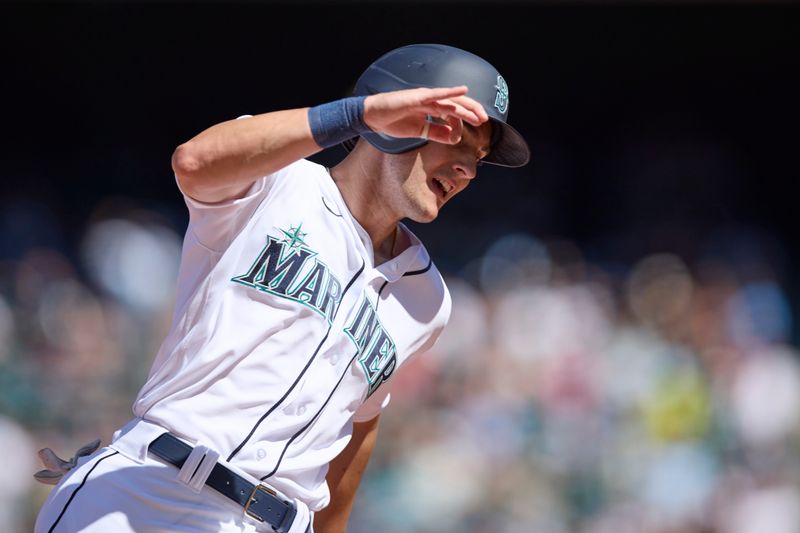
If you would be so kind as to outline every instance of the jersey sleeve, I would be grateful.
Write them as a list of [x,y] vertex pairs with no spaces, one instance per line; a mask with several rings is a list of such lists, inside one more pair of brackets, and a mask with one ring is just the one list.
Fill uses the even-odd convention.
[[[287,172],[287,167],[272,174],[258,178],[241,197],[221,202],[213,203],[202,202],[189,196],[182,188],[176,174],[175,179],[189,212],[189,224],[187,228],[187,236],[192,236],[197,243],[211,251],[219,253],[224,251],[249,220],[262,202],[269,194],[275,182]],[[242,115],[236,120],[247,120],[252,115]]]
[[374,418],[380,414],[388,405],[391,399],[390,389],[391,381],[382,386],[359,407],[354,416],[353,421],[357,423],[360,422],[365,422]]
[[207,203],[199,201],[191,197],[182,190],[176,175],[176,181],[189,211],[189,224],[187,228],[187,234],[191,234],[195,238],[196,242],[211,251],[220,253],[225,250],[230,243],[251,217],[268,193],[271,186],[276,178],[276,174],[262,177],[255,181],[241,198],[217,203]]
[[[391,379],[380,387],[359,407],[354,416],[354,422],[365,422],[381,414],[383,410],[387,408],[391,400],[391,392],[393,380]],[[404,364],[415,357],[425,353],[433,346],[443,330],[443,326],[435,328],[421,348],[419,349],[408,358],[403,361]],[[403,363],[394,373],[402,372],[406,367]]]
[[[411,346],[410,354],[402,359],[398,367],[393,374],[392,378],[406,369],[406,363],[416,357],[420,356],[432,348],[440,336],[450,318],[452,306],[451,296],[438,271],[434,270],[433,279],[438,280],[442,292],[440,308],[435,317],[428,323],[424,334],[419,337]],[[393,379],[389,379],[386,383],[382,384],[359,408],[354,415],[354,422],[364,422],[377,416],[390,404]],[[436,291],[427,291],[428,295]]]

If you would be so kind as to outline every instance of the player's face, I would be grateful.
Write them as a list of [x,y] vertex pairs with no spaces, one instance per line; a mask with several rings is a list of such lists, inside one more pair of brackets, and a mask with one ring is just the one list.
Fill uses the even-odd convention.
[[465,123],[461,141],[457,144],[449,145],[430,141],[420,149],[392,158],[393,174],[397,177],[402,193],[398,199],[403,201],[402,215],[417,222],[429,222],[435,219],[443,205],[466,188],[475,177],[479,161],[488,155],[491,137],[491,125],[487,122],[476,128]]

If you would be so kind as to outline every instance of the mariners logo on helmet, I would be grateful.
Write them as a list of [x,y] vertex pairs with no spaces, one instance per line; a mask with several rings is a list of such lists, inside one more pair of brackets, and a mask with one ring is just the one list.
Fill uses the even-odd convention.
[[508,87],[507,84],[501,75],[497,75],[497,84],[494,86],[497,90],[494,106],[497,108],[500,113],[505,113],[508,107],[509,99]]

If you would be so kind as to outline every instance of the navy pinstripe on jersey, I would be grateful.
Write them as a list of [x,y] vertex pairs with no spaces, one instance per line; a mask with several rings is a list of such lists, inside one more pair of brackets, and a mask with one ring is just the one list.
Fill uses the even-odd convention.
[[[235,449],[231,452],[226,461],[231,461],[250,439],[263,421],[281,405],[298,384],[315,359],[321,347],[327,339],[330,333],[334,316],[330,321],[326,333],[305,365],[293,382],[283,395],[254,425],[249,433]],[[351,279],[341,294],[342,299],[344,296],[353,284],[363,272],[365,267],[365,263],[362,259],[361,267]],[[338,313],[338,306],[335,312]]]
[[[260,479],[265,481],[277,472],[282,460],[292,443],[300,436],[308,430],[321,415],[324,410],[339,387],[347,373],[361,352],[361,350],[356,350],[345,367],[342,373],[323,404],[307,423],[288,440],[283,449],[273,470]],[[432,265],[432,261],[430,260],[425,268],[404,273],[402,277],[406,277],[424,274],[429,271]],[[375,303],[375,311],[377,312],[383,291],[390,283],[387,279],[381,286],[378,292]]]

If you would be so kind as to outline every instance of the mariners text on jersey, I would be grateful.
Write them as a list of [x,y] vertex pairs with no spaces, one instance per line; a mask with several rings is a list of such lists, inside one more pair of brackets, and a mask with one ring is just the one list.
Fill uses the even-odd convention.
[[232,278],[232,281],[304,304],[322,315],[331,323],[341,297],[341,283],[335,278],[326,265],[317,259],[311,260],[317,253],[304,246],[300,230],[303,224],[288,231],[282,230],[287,237],[280,240],[267,235],[267,243],[246,274]]
[[389,379],[396,365],[396,345],[380,322],[377,312],[365,296],[353,320],[344,331],[358,348],[358,361],[365,373],[369,384],[368,397],[384,382]]

